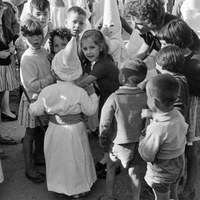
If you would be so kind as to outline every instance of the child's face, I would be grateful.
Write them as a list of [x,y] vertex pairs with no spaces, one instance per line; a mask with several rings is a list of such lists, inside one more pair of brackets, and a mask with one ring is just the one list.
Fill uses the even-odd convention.
[[162,69],[162,67],[156,63],[156,70],[157,74],[166,74],[168,72],[166,70]]
[[95,44],[92,38],[89,38],[82,40],[82,51],[85,57],[91,62],[96,61],[99,56],[100,53],[102,49],[99,45]]
[[33,16],[37,18],[40,22],[42,26],[42,28],[46,27],[49,21],[50,13],[49,14],[49,9],[47,8],[43,11],[41,11],[35,8],[33,8],[32,13]]
[[41,47],[43,39],[43,35],[33,35],[31,36],[26,36],[27,43],[30,48],[33,49],[39,49]]
[[147,22],[146,22],[136,17],[132,16],[131,19],[132,19],[132,23],[134,27],[134,28],[138,30],[140,34],[144,34],[153,29],[152,28]]
[[79,15],[76,13],[73,12],[69,14],[66,21],[66,27],[70,30],[72,35],[76,36],[80,34],[83,30],[85,25],[86,17],[83,15]]
[[66,38],[62,39],[58,36],[55,36],[53,39],[53,50],[56,55],[60,50],[61,50],[65,48],[68,43],[68,40]]

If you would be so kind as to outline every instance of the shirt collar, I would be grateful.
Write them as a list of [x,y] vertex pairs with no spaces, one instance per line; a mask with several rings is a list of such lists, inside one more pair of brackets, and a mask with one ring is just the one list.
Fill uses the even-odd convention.
[[153,120],[159,122],[169,121],[170,120],[176,117],[178,113],[176,112],[180,112],[174,109],[172,111],[164,113],[154,113],[153,116]]

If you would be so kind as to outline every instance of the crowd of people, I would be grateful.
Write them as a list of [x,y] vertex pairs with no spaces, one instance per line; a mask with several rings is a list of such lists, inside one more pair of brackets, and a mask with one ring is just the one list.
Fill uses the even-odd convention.
[[[200,15],[200,5],[197,0],[179,0],[175,1],[167,0],[102,0],[103,10],[101,16],[97,19],[97,1],[41,0],[16,1],[12,0],[0,1],[0,98],[2,123],[6,120],[18,120],[19,124],[25,128],[25,133],[22,140],[25,170],[25,177],[36,184],[46,180],[48,191],[63,194],[75,199],[83,198],[90,193],[92,187],[98,178],[106,178],[106,192],[96,199],[101,200],[113,200],[117,199],[114,192],[115,175],[121,171],[128,174],[131,184],[132,200],[154,199],[159,200],[190,200],[195,199],[195,186],[198,170],[198,159],[197,150],[200,138],[200,47],[199,30],[196,24]],[[138,36],[143,42],[135,55],[130,53],[123,40],[122,33],[125,30],[131,35],[135,29]],[[95,164],[93,158],[88,136],[89,131],[99,137],[99,144],[104,152],[104,157]],[[9,102],[9,92],[20,87],[20,102],[18,114],[10,111]],[[148,69],[146,60],[154,49],[156,53],[154,68],[157,74],[147,80]],[[0,133],[0,144],[17,144],[16,140],[3,138]],[[36,169],[36,165],[45,165],[47,170],[45,174]],[[4,182],[4,174],[0,161],[0,183]],[[0,160],[7,157],[4,151],[0,149]],[[125,15],[130,17],[132,25],[128,24],[124,17]],[[183,190],[178,194],[180,182],[184,183]],[[16,75],[16,64],[19,68],[19,79]],[[186,170],[188,176],[183,176]]]

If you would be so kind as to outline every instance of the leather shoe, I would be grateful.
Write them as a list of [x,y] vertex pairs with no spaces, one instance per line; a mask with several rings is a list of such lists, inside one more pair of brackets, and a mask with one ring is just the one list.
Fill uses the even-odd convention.
[[3,122],[8,121],[13,121],[17,120],[17,116],[15,117],[14,118],[6,114],[2,113],[1,114],[1,118]]
[[5,145],[14,145],[18,144],[15,140],[11,139],[7,139],[0,137],[0,144]]

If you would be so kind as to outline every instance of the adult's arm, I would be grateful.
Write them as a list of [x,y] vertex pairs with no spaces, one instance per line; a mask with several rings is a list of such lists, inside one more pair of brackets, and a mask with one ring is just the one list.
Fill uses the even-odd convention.
[[129,25],[125,19],[121,16],[120,15],[120,19],[121,21],[122,27],[125,31],[131,35],[133,31],[132,27],[130,26]]
[[149,55],[149,46],[144,42],[143,42],[137,54],[136,53],[136,57],[142,60],[146,59]]

